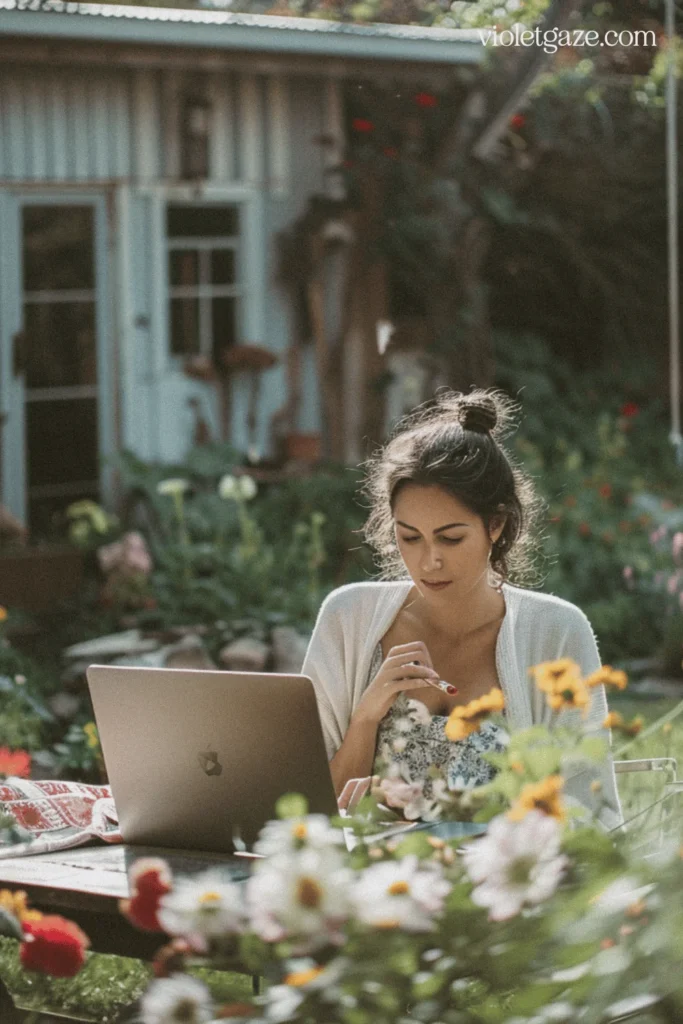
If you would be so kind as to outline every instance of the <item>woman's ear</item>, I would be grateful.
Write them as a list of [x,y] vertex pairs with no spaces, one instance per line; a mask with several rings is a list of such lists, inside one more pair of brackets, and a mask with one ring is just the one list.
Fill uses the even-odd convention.
[[492,543],[496,543],[503,531],[507,517],[501,514],[498,514],[491,519],[489,527],[489,536]]

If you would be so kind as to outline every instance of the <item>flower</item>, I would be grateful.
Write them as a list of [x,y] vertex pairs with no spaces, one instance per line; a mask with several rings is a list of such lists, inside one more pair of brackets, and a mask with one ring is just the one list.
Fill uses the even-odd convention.
[[380,786],[382,797],[387,806],[401,810],[405,819],[414,820],[421,818],[429,812],[429,806],[424,796],[423,781],[406,781],[399,776],[394,777],[390,776],[381,780]]
[[509,919],[518,913],[524,905],[538,903],[550,897],[557,887],[568,860],[560,852],[560,828],[556,820],[538,811],[530,811],[521,822],[512,822],[503,815],[492,820],[485,836],[465,846],[463,856],[466,870],[475,887],[471,898],[476,905],[489,908],[489,919],[496,921]]
[[611,711],[602,722],[603,728],[610,729],[615,729],[628,736],[634,737],[640,732],[644,723],[642,717],[638,716],[634,717],[628,724],[619,712]]
[[627,402],[621,407],[620,412],[621,416],[629,418],[634,416],[638,414],[640,410],[638,405],[633,402]]
[[445,899],[451,889],[451,883],[443,876],[440,864],[429,862],[421,864],[415,855],[409,855],[398,861],[393,860],[380,862],[367,867],[352,888],[352,898],[358,920],[371,927],[382,929],[401,929],[413,932],[424,932],[433,930],[435,917],[443,910]]
[[156,489],[159,495],[177,497],[181,496],[190,489],[190,484],[187,480],[180,478],[168,478],[158,483]]
[[318,978],[325,970],[323,966],[317,965],[304,970],[291,972],[284,977],[284,984],[296,987],[302,987],[307,985]]
[[107,574],[116,571],[128,576],[140,573],[148,577],[153,567],[152,560],[144,539],[141,534],[132,531],[125,534],[121,541],[101,547],[97,552],[97,560],[103,572]]
[[227,881],[216,870],[209,870],[194,878],[184,878],[176,883],[172,891],[162,896],[159,904],[158,919],[164,931],[172,935],[180,935],[186,938],[194,948],[205,949],[206,941],[240,932],[244,922],[244,908],[240,889],[233,881]]
[[350,910],[349,889],[353,874],[344,866],[339,854],[327,848],[320,849],[305,847],[287,855],[279,855],[258,863],[246,884],[246,898],[251,927],[265,942],[276,942],[286,938],[296,939],[299,952],[309,951],[317,945],[344,940],[340,928],[347,918]]
[[600,486],[598,490],[601,497],[608,499],[612,496],[612,488],[609,483],[605,483]]
[[0,910],[16,918],[18,922],[31,921],[37,921],[43,916],[40,912],[33,910],[29,910],[27,904],[27,896],[25,892],[21,891],[12,892],[8,890],[0,890]]
[[352,121],[352,129],[356,132],[364,134],[372,133],[375,129],[375,125],[371,120],[363,118],[354,118]]
[[555,774],[550,776],[538,783],[530,783],[524,786],[517,800],[508,812],[508,818],[512,821],[520,821],[530,812],[539,811],[560,821],[564,820],[565,812],[561,797],[564,781],[560,775]]
[[451,712],[445,727],[446,737],[451,741],[458,741],[478,730],[483,720],[493,712],[502,711],[505,705],[503,693],[499,688],[493,687],[489,693],[464,705],[456,706]]
[[86,738],[87,746],[92,749],[97,749],[99,746],[99,738],[96,723],[91,721],[87,723],[83,726],[83,732]]
[[423,109],[432,109],[438,106],[438,100],[436,96],[427,92],[420,92],[415,95],[414,99],[417,106]]
[[394,146],[388,146],[384,147],[382,151],[384,156],[390,159],[397,159],[399,155],[399,150]]
[[626,673],[621,670],[615,670],[609,665],[605,665],[584,679],[584,685],[589,688],[600,685],[608,687],[613,687],[619,690],[624,690],[629,682]]
[[547,695],[547,701],[550,707],[556,711],[565,708],[586,708],[589,702],[589,696],[585,685],[581,678],[580,668],[576,662],[568,658],[564,658],[553,661],[541,663],[529,670],[535,681],[538,688]]
[[0,623],[1,623],[7,620],[8,614],[7,610],[4,606],[0,606]]
[[141,999],[140,1010],[140,1018],[143,1024],[207,1024],[214,1019],[213,1003],[208,988],[197,979],[186,974],[177,974],[171,977],[153,981]]
[[253,478],[246,475],[237,477],[227,474],[222,477],[219,483],[218,490],[219,495],[223,500],[248,501],[254,498],[257,493],[257,486]]
[[524,126],[526,119],[524,115],[520,114],[514,114],[510,119],[510,125],[513,129],[517,130]]
[[20,962],[26,970],[38,972],[61,978],[72,978],[79,972],[85,961],[85,951],[89,944],[88,938],[76,924],[57,915],[46,915],[37,920],[23,921],[24,939],[20,946]]
[[164,929],[158,917],[158,913],[161,899],[172,890],[172,876],[166,862],[159,858],[142,858],[135,862],[129,872],[129,885],[132,898],[120,902],[119,906],[125,917],[139,929],[161,933]]
[[277,1024],[294,1019],[299,1005],[303,1002],[304,994],[299,988],[284,984],[271,986],[267,989],[265,1016],[267,1021],[277,1022]]
[[85,499],[80,501],[73,503],[66,509],[66,517],[72,520],[83,518],[87,520],[92,528],[98,533],[103,534],[107,533],[111,524],[110,519],[100,505],[89,499]]
[[271,820],[262,829],[253,847],[254,852],[266,857],[271,857],[278,854],[288,854],[306,847],[322,850],[330,848],[336,853],[343,842],[343,836],[340,830],[330,826],[327,816],[320,814],[312,814],[306,816],[281,820]]
[[12,751],[7,747],[0,747],[0,777],[4,777],[15,776],[23,778],[28,778],[30,774],[31,764],[31,757],[29,753],[23,750],[18,750]]

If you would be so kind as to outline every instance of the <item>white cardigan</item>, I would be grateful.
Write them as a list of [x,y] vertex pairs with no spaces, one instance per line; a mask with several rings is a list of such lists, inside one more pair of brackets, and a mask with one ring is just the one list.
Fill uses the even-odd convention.
[[[374,651],[398,614],[412,585],[411,581],[353,583],[333,591],[322,604],[301,672],[312,680],[315,689],[328,758],[332,758],[341,745],[352,716],[366,688]],[[567,657],[578,662],[584,677],[601,667],[596,640],[588,619],[578,607],[558,597],[503,584],[506,612],[499,631],[496,647],[497,674],[505,697],[507,723],[514,732],[551,719],[545,696],[538,691],[527,670],[542,662]],[[615,808],[603,807],[599,818],[606,827],[614,827],[623,821],[611,758],[601,769],[602,797]],[[585,731],[609,739],[609,732],[601,727],[608,710],[604,686],[593,688],[587,716],[582,720]],[[597,801],[590,788],[591,777],[586,772],[567,778],[565,792],[590,809]],[[563,712],[563,721],[578,717],[578,712]]]

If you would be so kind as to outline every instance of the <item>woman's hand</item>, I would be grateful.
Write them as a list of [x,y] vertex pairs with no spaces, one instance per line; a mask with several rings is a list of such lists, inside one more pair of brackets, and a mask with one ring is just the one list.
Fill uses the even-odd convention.
[[392,647],[377,674],[365,691],[355,711],[354,718],[378,724],[387,712],[400,692],[426,687],[434,687],[440,690],[439,677],[433,667],[430,655],[424,643],[418,641],[411,643]]

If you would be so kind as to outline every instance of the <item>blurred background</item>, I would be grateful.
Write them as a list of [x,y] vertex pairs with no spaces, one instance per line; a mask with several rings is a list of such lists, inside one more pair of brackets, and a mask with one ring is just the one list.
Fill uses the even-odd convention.
[[[677,378],[671,312],[681,282],[672,256],[677,235],[679,94],[683,13],[677,0],[449,2],[312,0],[160,7],[0,0],[0,606],[0,749],[26,752],[35,775],[98,779],[103,772],[82,670],[91,660],[297,670],[320,602],[333,586],[373,576],[373,563],[357,532],[365,516],[359,464],[403,414],[439,387],[499,386],[521,402],[521,425],[508,448],[533,475],[547,506],[533,584],[579,604],[595,627],[604,661],[626,667],[642,692],[676,703],[683,671],[683,471],[677,460]],[[541,45],[509,45],[518,27],[542,27]],[[578,31],[596,33],[592,45],[571,45]],[[482,32],[498,31],[499,45],[484,45]]]

